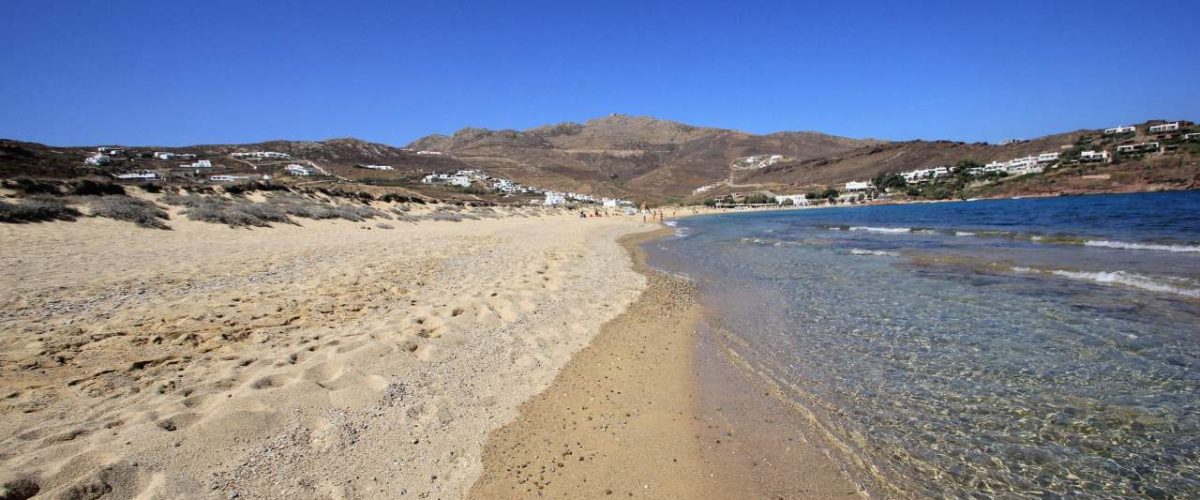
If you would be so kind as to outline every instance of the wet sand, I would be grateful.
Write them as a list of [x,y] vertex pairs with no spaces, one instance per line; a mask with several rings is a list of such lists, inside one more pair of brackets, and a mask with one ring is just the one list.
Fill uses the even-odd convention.
[[671,234],[671,228],[627,237],[622,242],[635,258],[635,269],[646,276],[648,287],[624,313],[604,325],[594,341],[570,360],[548,389],[521,406],[519,419],[491,433],[483,453],[484,471],[468,495],[473,498],[523,498],[541,496],[551,498],[824,498],[854,496],[860,491],[810,437],[810,431],[798,413],[751,372],[731,358],[717,336],[704,332],[704,311],[697,303],[696,289],[688,281],[650,269],[645,263],[641,243]]

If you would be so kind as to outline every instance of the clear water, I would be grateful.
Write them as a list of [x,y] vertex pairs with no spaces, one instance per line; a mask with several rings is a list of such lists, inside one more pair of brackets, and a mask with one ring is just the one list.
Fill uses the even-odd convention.
[[729,345],[756,368],[791,390],[789,396],[814,416],[832,444],[865,482],[881,483],[885,490],[915,496],[1045,497],[1066,496],[1200,498],[1200,191],[971,202],[733,214],[679,220],[677,237],[648,244],[650,264],[696,280],[716,328],[738,339]]

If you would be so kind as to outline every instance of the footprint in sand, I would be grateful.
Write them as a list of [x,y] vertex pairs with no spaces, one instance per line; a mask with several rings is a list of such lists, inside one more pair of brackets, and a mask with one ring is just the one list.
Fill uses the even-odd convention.
[[294,379],[294,377],[284,374],[277,374],[263,377],[256,380],[251,384],[251,388],[258,390],[270,389],[274,388],[283,387]]

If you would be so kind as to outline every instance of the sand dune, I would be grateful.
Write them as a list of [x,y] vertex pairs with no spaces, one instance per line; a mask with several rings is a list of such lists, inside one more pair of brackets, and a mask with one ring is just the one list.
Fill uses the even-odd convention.
[[286,497],[460,497],[479,476],[481,447],[488,432],[515,418],[517,405],[544,389],[571,355],[586,345],[602,324],[624,310],[647,284],[616,241],[619,236],[648,227],[637,217],[589,219],[550,215],[542,218],[400,224],[389,230],[351,222],[305,222],[303,227],[245,230],[173,219],[174,231],[156,231],[98,218],[69,223],[0,226],[0,286],[0,481],[55,497]]

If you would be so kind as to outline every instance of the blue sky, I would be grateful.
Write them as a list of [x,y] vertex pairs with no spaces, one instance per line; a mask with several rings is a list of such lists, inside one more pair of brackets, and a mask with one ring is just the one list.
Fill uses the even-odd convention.
[[1200,57],[1196,53],[1197,1],[815,2],[451,2],[354,2],[186,0],[169,1],[5,0],[0,43],[0,137],[66,145],[102,144],[173,145],[350,136],[399,145],[429,133],[448,133],[465,126],[518,129],[565,121],[580,121],[618,112],[759,132],[813,130],[855,137],[992,141],[1160,118],[1200,120]]

